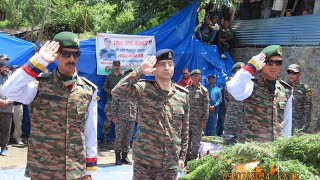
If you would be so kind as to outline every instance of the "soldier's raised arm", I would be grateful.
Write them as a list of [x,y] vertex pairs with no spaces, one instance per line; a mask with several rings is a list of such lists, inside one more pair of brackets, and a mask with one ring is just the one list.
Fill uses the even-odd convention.
[[111,92],[112,96],[114,97],[118,97],[129,98],[134,97],[141,96],[145,86],[145,82],[138,82],[143,75],[148,75],[153,73],[156,69],[154,66],[156,62],[156,57],[154,56],[148,56],[144,61],[139,67],[133,71],[128,75],[119,81],[119,83],[115,86]]
[[266,56],[265,54],[261,52],[261,53],[255,56],[250,60],[248,61],[247,65],[242,67],[235,75],[231,80],[227,82],[227,88],[229,92],[236,100],[241,101],[247,98],[252,94],[253,90],[254,84],[251,80],[251,78],[255,73],[255,72],[259,70],[263,67]]
[[2,88],[4,94],[9,100],[19,102],[24,104],[28,104],[35,98],[37,91],[38,85],[33,80],[39,76],[45,68],[47,66],[54,61],[57,56],[57,53],[59,49],[59,42],[51,41],[53,42],[47,41],[41,48],[39,52],[34,55],[30,60],[9,77],[9,78],[4,84]]

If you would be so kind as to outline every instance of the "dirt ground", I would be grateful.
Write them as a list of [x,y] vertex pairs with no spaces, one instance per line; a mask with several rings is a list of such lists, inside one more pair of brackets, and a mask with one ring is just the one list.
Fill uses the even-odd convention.
[[[3,169],[25,168],[27,161],[27,145],[9,145],[9,155],[7,156],[0,156],[0,170]],[[113,150],[107,150],[106,146],[101,148],[99,148],[98,153],[98,166],[114,166],[115,159],[114,152]],[[130,152],[128,156],[131,161],[132,157]]]

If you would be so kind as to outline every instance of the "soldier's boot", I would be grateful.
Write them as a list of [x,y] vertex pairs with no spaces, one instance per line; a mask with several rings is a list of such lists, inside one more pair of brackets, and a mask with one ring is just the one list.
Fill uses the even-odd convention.
[[115,153],[116,157],[115,165],[117,166],[122,164],[121,161],[121,156],[120,152],[116,151]]
[[121,161],[123,164],[127,164],[132,165],[132,162],[130,162],[127,156],[129,154],[126,152],[122,152],[122,157]]

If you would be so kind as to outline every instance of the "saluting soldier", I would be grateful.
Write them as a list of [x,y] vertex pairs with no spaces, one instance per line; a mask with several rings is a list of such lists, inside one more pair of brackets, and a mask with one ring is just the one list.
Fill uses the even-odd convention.
[[[244,66],[239,70],[231,80],[227,82],[227,88],[230,94],[238,101],[243,101],[243,113],[244,123],[242,123],[243,127],[240,127],[243,135],[246,140],[251,140],[263,142],[273,141],[278,137],[284,135],[291,136],[291,125],[292,119],[291,117],[292,107],[291,86],[277,78],[281,71],[283,62],[282,55],[282,50],[281,46],[275,45],[265,47],[259,55],[255,56]],[[253,80],[252,78],[253,74],[257,76]],[[255,73],[261,69],[260,73],[255,74]]]
[[[112,91],[113,97],[126,98],[137,98],[139,129],[133,145],[133,158],[134,162],[133,169],[133,179],[138,180],[153,179],[176,180],[178,167],[183,168],[188,144],[189,124],[189,105],[188,90],[176,84],[172,83],[172,78],[174,71],[174,54],[173,50],[167,49],[163,49],[156,52],[155,56],[147,57],[140,67],[121,80]],[[138,81],[142,76],[154,73],[155,81]]]
[[202,131],[205,126],[209,113],[209,97],[208,90],[200,83],[201,79],[201,72],[199,69],[195,69],[190,73],[192,80],[192,85],[186,87],[189,91],[190,107],[189,130],[189,140],[188,147],[187,160],[192,160],[197,158],[198,156],[198,151],[200,147],[200,143],[202,135]]
[[[99,98],[97,95],[97,87],[88,80],[79,76],[77,72],[76,65],[80,56],[79,41],[74,33],[68,32],[62,32],[55,35],[52,42],[46,42],[40,50],[25,64],[14,73],[3,86],[3,90],[8,99],[25,104],[33,103],[30,106],[30,112],[32,121],[31,126],[31,132],[28,144],[28,148],[27,163],[25,175],[33,179],[91,179],[91,173],[96,169],[97,155],[97,101]],[[46,74],[39,76],[49,64],[56,59],[58,63],[58,67],[53,71],[52,75]]]
[[292,122],[293,128],[291,129],[299,129],[303,131],[304,132],[308,132],[310,125],[312,113],[312,92],[311,88],[307,85],[301,82],[300,81],[301,73],[301,69],[299,65],[295,64],[291,64],[288,68],[287,70],[288,78],[288,82],[292,87],[293,85],[293,110],[292,114],[293,118],[293,124]]

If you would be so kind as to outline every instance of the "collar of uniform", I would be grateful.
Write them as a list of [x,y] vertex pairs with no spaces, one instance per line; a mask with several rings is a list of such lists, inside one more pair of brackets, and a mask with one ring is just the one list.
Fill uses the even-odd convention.
[[55,69],[53,75],[54,73],[55,81],[56,83],[61,82],[66,88],[70,90],[74,90],[75,86],[73,85],[78,82],[78,77],[77,70],[76,68],[75,72],[72,77],[66,77],[61,74],[60,73],[57,68]]
[[[176,92],[176,88],[174,84],[174,83],[171,82],[171,88],[173,93],[175,93]],[[156,89],[161,89],[162,90],[159,85],[155,80],[154,83],[156,87]]]
[[192,83],[192,87],[194,87],[198,89],[201,87],[201,83],[199,82],[198,86],[196,86],[193,84]]
[[113,73],[110,75],[113,76],[117,77],[122,75],[120,72],[119,75],[116,75]]

